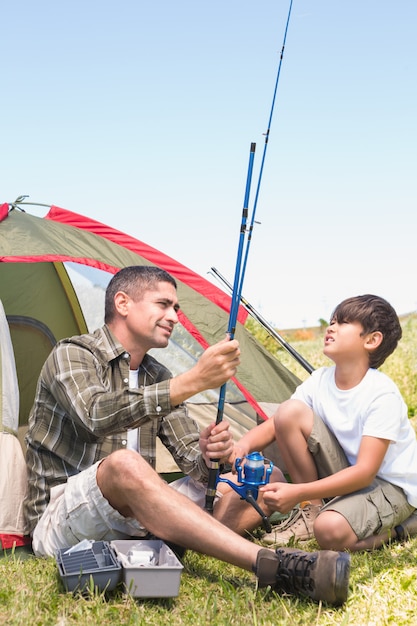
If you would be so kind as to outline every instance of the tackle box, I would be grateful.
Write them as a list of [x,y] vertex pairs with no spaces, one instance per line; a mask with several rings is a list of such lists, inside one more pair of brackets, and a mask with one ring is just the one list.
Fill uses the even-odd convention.
[[[87,590],[93,582],[94,587],[101,591],[112,591],[119,582],[123,582],[125,592],[137,598],[153,598],[174,597],[178,595],[183,566],[169,546],[160,540],[150,540],[134,539],[125,540],[82,542],[77,546],[67,549],[62,549],[57,552],[56,559],[60,576],[67,591]],[[90,544],[84,549],[85,544]]]

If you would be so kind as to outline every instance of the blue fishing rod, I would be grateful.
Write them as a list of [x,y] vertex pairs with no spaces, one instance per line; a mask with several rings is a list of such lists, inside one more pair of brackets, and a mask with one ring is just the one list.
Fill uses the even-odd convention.
[[[246,248],[241,278],[242,282],[246,269],[246,267],[253,230],[255,222],[255,218],[264,167],[272,121],[275,105],[284,54],[293,1],[291,0],[287,17],[283,40],[274,89],[267,130],[265,134],[265,139],[263,152],[254,201],[251,220],[248,231],[248,240]],[[243,285],[240,285],[240,292],[241,294]]]
[[[293,1],[291,0],[289,8],[275,86],[267,131],[265,135],[265,142],[250,225],[247,230],[247,222],[250,190],[255,149],[255,143],[251,144],[250,156],[241,224],[238,250],[232,296],[231,309],[229,319],[228,332],[229,338],[233,339],[236,328],[237,315],[240,303],[244,278],[254,223],[259,193],[269,137],[271,124],[275,103],[281,69]],[[212,515],[219,472],[219,459],[211,460],[206,496],[205,509]],[[223,418],[226,390],[226,383],[220,389],[216,424],[220,423]],[[247,241],[243,264],[242,266],[243,249],[246,235]]]
[[[251,142],[247,176],[243,207],[241,221],[237,256],[232,294],[231,299],[231,305],[227,333],[230,340],[234,338],[238,312],[241,296],[239,289],[242,283],[241,276],[243,252],[247,228],[247,221],[250,192],[256,144]],[[205,508],[207,512],[213,513],[213,508],[219,469],[219,459],[211,460],[206,496]],[[226,393],[226,382],[220,388],[216,422],[217,425],[223,420],[224,408]]]

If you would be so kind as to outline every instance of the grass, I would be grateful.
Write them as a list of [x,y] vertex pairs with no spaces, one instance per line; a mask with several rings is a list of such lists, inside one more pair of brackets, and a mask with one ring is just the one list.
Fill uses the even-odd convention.
[[[28,625],[32,626],[113,625],[158,625],[163,624],[176,626],[202,624],[215,626],[250,625],[256,626],[289,625],[337,625],[372,626],[415,624],[417,610],[417,538],[403,544],[393,544],[373,553],[353,554],[349,599],[342,608],[332,608],[295,597],[278,595],[268,590],[257,590],[254,577],[250,574],[216,560],[190,552],[185,555],[179,597],[157,600],[139,600],[123,594],[121,589],[107,594],[90,589],[85,596],[65,592],[59,577],[54,558],[38,559],[32,556],[22,561],[16,555],[0,560],[0,624],[10,626]],[[313,551],[316,547],[315,541],[311,541],[305,546]]]
[[[30,555],[24,558],[17,552],[0,560],[0,625],[14,626],[131,625],[155,625],[190,626],[195,624],[217,626],[285,626],[306,625],[398,626],[416,624],[417,617],[417,537],[403,544],[394,543],[372,553],[353,554],[349,598],[344,607],[332,608],[295,597],[278,595],[270,590],[257,590],[254,576],[237,568],[195,553],[187,552],[183,560],[183,569],[179,597],[162,600],[146,600],[134,599],[119,589],[108,594],[100,593],[92,587],[85,596],[65,592],[54,559],[38,559]],[[398,348],[382,368],[398,385],[409,408],[409,415],[415,427],[417,418],[417,316],[412,315],[402,319],[403,337]],[[319,330],[289,332],[285,339],[315,367],[325,364],[325,359],[321,353],[322,335]],[[279,348],[279,358],[302,379],[307,375],[284,350]],[[313,540],[302,546],[309,550],[315,550],[318,546]],[[278,350],[272,345],[271,350]]]

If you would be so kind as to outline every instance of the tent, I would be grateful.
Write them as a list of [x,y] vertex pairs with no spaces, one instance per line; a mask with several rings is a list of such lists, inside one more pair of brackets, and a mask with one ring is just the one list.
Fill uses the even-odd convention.
[[[167,365],[174,374],[192,362],[202,350],[225,336],[230,308],[230,297],[216,286],[168,256],[138,240],[87,217],[52,206],[46,216],[41,218],[29,214],[16,204],[0,204],[0,300],[3,304],[9,327],[16,366],[19,394],[19,428],[25,430],[39,372],[47,355],[56,341],[63,337],[88,331],[86,320],[67,263],[73,264],[81,270],[99,270],[109,277],[123,267],[130,265],[156,265],[166,270],[176,279],[181,307],[179,314],[180,321],[167,349],[158,351],[157,357]],[[300,381],[274,357],[264,349],[244,327],[247,311],[240,308],[235,336],[240,341],[242,357],[236,379],[228,385],[225,408],[225,418],[232,424],[232,431],[236,437],[270,415],[277,404],[288,398]],[[212,395],[191,399],[188,403],[190,414],[203,425],[216,419],[216,398]],[[162,459],[158,471],[172,471],[168,459]]]
[[19,394],[15,363],[9,328],[3,306],[0,301],[0,472],[0,542],[5,549],[17,544],[21,545],[25,543],[23,537],[25,530],[25,526],[22,503],[26,493],[26,472],[25,463],[21,447],[17,437],[19,410]]

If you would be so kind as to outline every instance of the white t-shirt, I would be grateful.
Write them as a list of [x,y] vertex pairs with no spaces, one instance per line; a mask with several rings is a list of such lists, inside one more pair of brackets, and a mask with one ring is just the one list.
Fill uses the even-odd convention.
[[345,453],[350,464],[355,465],[362,437],[367,436],[391,440],[377,476],[403,489],[411,506],[417,507],[417,442],[415,432],[408,418],[407,408],[395,383],[383,373],[374,369],[369,369],[360,383],[352,389],[344,390],[337,388],[335,381],[335,366],[316,369],[308,379],[297,388],[292,397],[307,403],[335,435]]
[[[138,451],[138,429],[136,428],[128,431],[127,436],[127,448],[133,450]],[[129,370],[129,388],[138,388],[138,380],[139,368],[136,370]]]

